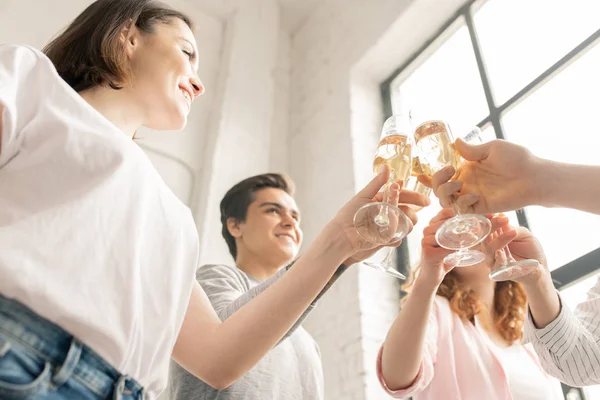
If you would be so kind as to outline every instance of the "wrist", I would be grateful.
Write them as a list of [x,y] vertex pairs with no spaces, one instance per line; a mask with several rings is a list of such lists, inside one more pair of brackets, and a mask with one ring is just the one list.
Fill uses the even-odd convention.
[[412,291],[416,291],[420,292],[424,294],[427,293],[431,293],[436,294],[437,290],[443,279],[435,276],[431,276],[427,273],[423,273],[423,269],[422,267],[414,283]]
[[555,291],[555,290],[550,271],[544,266],[538,269],[539,273],[538,274],[532,273],[536,278],[523,280],[521,283],[527,293],[528,297],[542,293],[547,293]]
[[[560,313],[561,308],[561,304],[559,296],[550,278],[548,277],[535,282],[523,285],[526,292],[529,307],[534,325],[538,329],[542,329],[556,319]],[[546,275],[550,275],[549,270]]]
[[329,222],[310,245],[308,251],[313,251],[320,255],[329,259],[336,260],[336,266],[339,266],[348,260],[355,252],[345,232],[336,225]]
[[532,169],[529,175],[529,181],[525,183],[529,189],[528,197],[528,205],[538,205],[548,207],[552,207],[554,203],[553,199],[561,185],[560,168],[557,168],[557,162],[533,156]]

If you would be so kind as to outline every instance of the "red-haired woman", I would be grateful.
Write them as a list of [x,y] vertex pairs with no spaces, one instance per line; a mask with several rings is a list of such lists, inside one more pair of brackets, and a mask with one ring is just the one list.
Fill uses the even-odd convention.
[[[491,256],[483,263],[469,267],[453,268],[441,262],[449,251],[437,246],[435,233],[441,224],[453,215],[452,210],[444,209],[425,227],[422,245],[422,260],[399,316],[390,329],[377,361],[378,376],[383,387],[393,396],[398,398],[411,397],[416,400],[442,399],[529,400],[563,399],[558,382],[543,371],[534,352],[521,343],[527,300],[523,286],[513,281],[495,282],[488,278]],[[493,230],[507,225],[508,221],[504,215],[492,218]],[[493,234],[486,245],[487,254],[498,254],[493,246]],[[532,245],[540,246],[531,236]]]

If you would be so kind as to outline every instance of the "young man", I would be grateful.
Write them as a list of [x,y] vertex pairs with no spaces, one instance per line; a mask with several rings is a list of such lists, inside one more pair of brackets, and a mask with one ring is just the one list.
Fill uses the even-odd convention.
[[[294,200],[292,182],[278,174],[264,174],[245,179],[231,188],[222,199],[220,207],[223,236],[235,261],[235,266],[217,265],[205,265],[196,272],[198,281],[206,292],[220,319],[225,320],[235,312],[271,280],[275,280],[296,257],[302,242],[302,231],[300,227],[300,213]],[[172,362],[170,388],[171,400],[207,400],[211,399],[228,400],[319,400],[324,398],[323,375],[319,351],[316,342],[300,325],[305,316],[311,311],[312,305],[282,341],[267,354],[253,369],[231,386],[222,390],[215,389],[194,377],[176,364]],[[331,283],[344,271],[342,266],[332,279]]]

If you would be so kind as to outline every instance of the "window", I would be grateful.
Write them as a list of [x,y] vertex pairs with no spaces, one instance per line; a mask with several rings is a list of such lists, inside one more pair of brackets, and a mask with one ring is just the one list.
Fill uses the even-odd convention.
[[[417,123],[429,119],[444,119],[449,121],[455,135],[460,136],[476,124],[482,128],[484,141],[500,137],[526,146],[538,156],[564,162],[600,165],[600,124],[594,119],[600,109],[600,18],[600,2],[593,0],[558,0],[549,2],[542,0],[489,0],[468,2],[405,64],[396,70],[381,86],[386,115],[405,112],[409,106]],[[572,210],[528,207],[509,215],[513,223],[528,226],[544,246],[555,281],[559,289],[564,286],[568,302],[576,304],[578,297],[596,278],[591,276],[600,273],[600,216]],[[420,212],[418,224],[400,249],[399,268],[406,269],[405,261],[414,268],[420,256],[421,231],[440,208],[434,200],[434,205]],[[600,392],[600,387],[578,392],[588,400]]]

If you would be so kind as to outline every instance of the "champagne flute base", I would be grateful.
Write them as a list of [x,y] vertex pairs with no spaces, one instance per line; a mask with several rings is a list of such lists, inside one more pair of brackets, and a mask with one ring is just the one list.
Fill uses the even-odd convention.
[[486,259],[486,255],[482,252],[477,250],[463,250],[456,252],[449,255],[444,258],[444,264],[454,267],[465,267],[474,265],[478,264],[482,262]]
[[372,268],[385,273],[394,277],[401,280],[406,280],[406,276],[401,273],[395,269],[391,266],[387,265],[385,265],[382,263],[376,263],[364,261],[362,263]]
[[536,270],[541,265],[535,260],[522,260],[512,262],[493,271],[489,274],[490,279],[495,281],[499,281],[514,280],[529,274]]
[[[398,241],[404,238],[408,234],[411,224],[410,220],[399,208],[386,203],[378,202],[380,203],[370,203],[363,206],[357,211],[354,217],[354,224],[358,234],[371,243],[379,245],[387,245]],[[386,223],[378,223],[382,210],[385,214],[387,219]]]
[[460,250],[473,247],[481,243],[491,232],[491,222],[484,216],[476,214],[461,214],[450,219],[440,226],[436,233],[436,241],[440,246],[450,250]]

